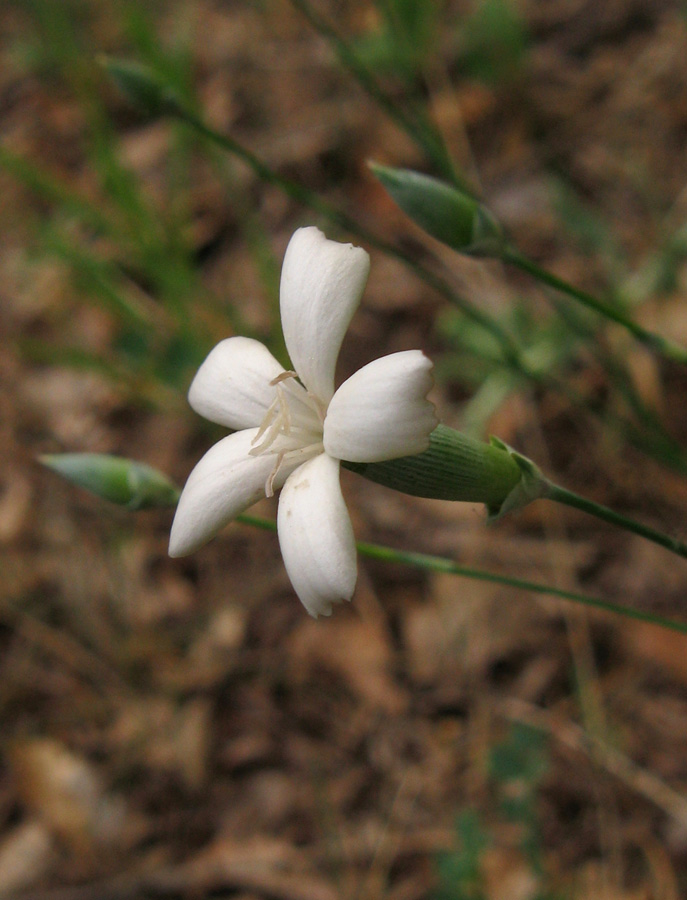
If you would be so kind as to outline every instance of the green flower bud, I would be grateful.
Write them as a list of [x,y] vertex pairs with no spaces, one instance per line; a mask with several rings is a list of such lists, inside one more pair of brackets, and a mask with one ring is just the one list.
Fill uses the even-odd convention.
[[405,493],[426,498],[484,503],[492,519],[523,506],[536,499],[547,495],[549,483],[532,462],[514,451],[498,439],[492,438],[491,443],[481,442],[440,424],[430,436],[430,446],[424,453],[383,462],[371,464],[343,462],[345,467],[372,481]]
[[467,193],[434,177],[410,170],[387,167],[370,162],[370,168],[397,204],[416,224],[433,237],[455,250],[465,254],[479,256],[499,256],[503,248],[504,238],[501,227],[486,207]]
[[152,69],[134,61],[100,56],[99,61],[121,92],[132,106],[151,118],[167,115],[180,115],[182,110],[178,99],[172,90],[164,84]]
[[73,483],[88,490],[99,497],[134,510],[156,507],[170,507],[175,505],[179,496],[179,490],[165,475],[148,465],[124,458],[105,454],[70,453],[41,456],[40,461],[49,468]]

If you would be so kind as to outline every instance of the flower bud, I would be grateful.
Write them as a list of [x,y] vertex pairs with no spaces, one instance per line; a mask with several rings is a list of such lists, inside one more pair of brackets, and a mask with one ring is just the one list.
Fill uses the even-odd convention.
[[411,170],[387,167],[370,162],[370,168],[397,204],[416,224],[433,237],[455,250],[465,254],[479,256],[499,256],[503,247],[504,239],[501,227],[487,208],[464,191],[431,176]]
[[490,443],[484,443],[440,424],[430,436],[430,446],[424,453],[379,463],[363,464],[344,462],[345,467],[375,482],[399,491],[424,498],[485,503],[491,519],[523,506],[540,497],[546,496],[550,485],[532,462],[514,451],[498,439],[492,438]]
[[154,118],[165,115],[179,115],[182,109],[178,99],[172,90],[164,84],[151,68],[131,60],[117,59],[102,56],[98,59],[117,87],[131,105],[149,117]]
[[77,453],[43,455],[39,460],[49,468],[73,483],[88,490],[99,497],[134,510],[156,507],[173,507],[178,500],[179,490],[165,475],[148,465],[124,458],[105,454]]

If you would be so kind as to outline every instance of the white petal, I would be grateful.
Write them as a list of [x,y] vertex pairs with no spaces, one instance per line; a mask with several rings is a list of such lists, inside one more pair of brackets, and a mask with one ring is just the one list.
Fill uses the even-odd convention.
[[197,372],[189,390],[189,401],[194,410],[207,419],[235,430],[259,426],[268,408],[275,396],[275,388],[269,382],[285,370],[264,345],[253,339],[242,337],[233,337],[222,341],[212,350]]
[[287,349],[293,365],[301,380],[308,390],[326,404],[334,394],[334,371],[343,336],[358,305],[369,273],[369,256],[363,249],[329,240],[314,226],[297,230],[291,239],[284,258],[281,279],[280,298],[282,325]]
[[351,522],[342,496],[339,479],[339,463],[323,453],[297,468],[288,478],[281,492],[278,511],[278,535],[286,569],[295,590],[308,612],[314,616],[331,614],[333,603],[350,600],[354,592],[357,575],[356,551]]
[[[230,521],[265,495],[265,484],[275,466],[276,456],[270,455],[250,456],[251,442],[259,429],[255,428],[231,434],[214,445],[201,459],[191,473],[182,492],[171,529],[169,553],[172,557],[184,556],[193,552],[209,540]],[[273,487],[278,488],[293,469],[293,465],[282,467]]]
[[420,453],[428,448],[430,434],[438,424],[433,404],[425,398],[433,383],[431,373],[432,363],[420,350],[410,350],[389,355],[376,360],[359,370],[339,387],[331,401],[324,424],[324,445],[326,453],[335,458],[355,462],[377,462]]

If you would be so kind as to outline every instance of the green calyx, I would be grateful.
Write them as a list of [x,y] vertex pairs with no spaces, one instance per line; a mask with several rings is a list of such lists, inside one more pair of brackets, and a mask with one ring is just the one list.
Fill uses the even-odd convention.
[[548,483],[532,462],[514,451],[498,439],[492,438],[490,443],[482,442],[440,424],[430,436],[430,447],[421,454],[378,463],[342,463],[345,467],[372,481],[411,495],[434,499],[485,503],[491,519],[526,505],[533,500],[547,495]]

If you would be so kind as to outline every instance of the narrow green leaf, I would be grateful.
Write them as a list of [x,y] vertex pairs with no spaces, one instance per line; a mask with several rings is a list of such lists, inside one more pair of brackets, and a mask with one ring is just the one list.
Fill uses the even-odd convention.
[[[498,574],[462,565],[448,558],[410,551],[399,550],[376,544],[357,542],[357,550],[362,556],[389,563],[406,565],[429,571],[460,576],[475,580],[498,584],[541,595],[549,596],[568,601],[601,611],[633,619],[687,635],[687,622],[678,621],[636,608],[628,607],[597,597],[561,589],[540,583]],[[241,523],[276,533],[276,521],[247,514],[243,514],[236,519]]]

